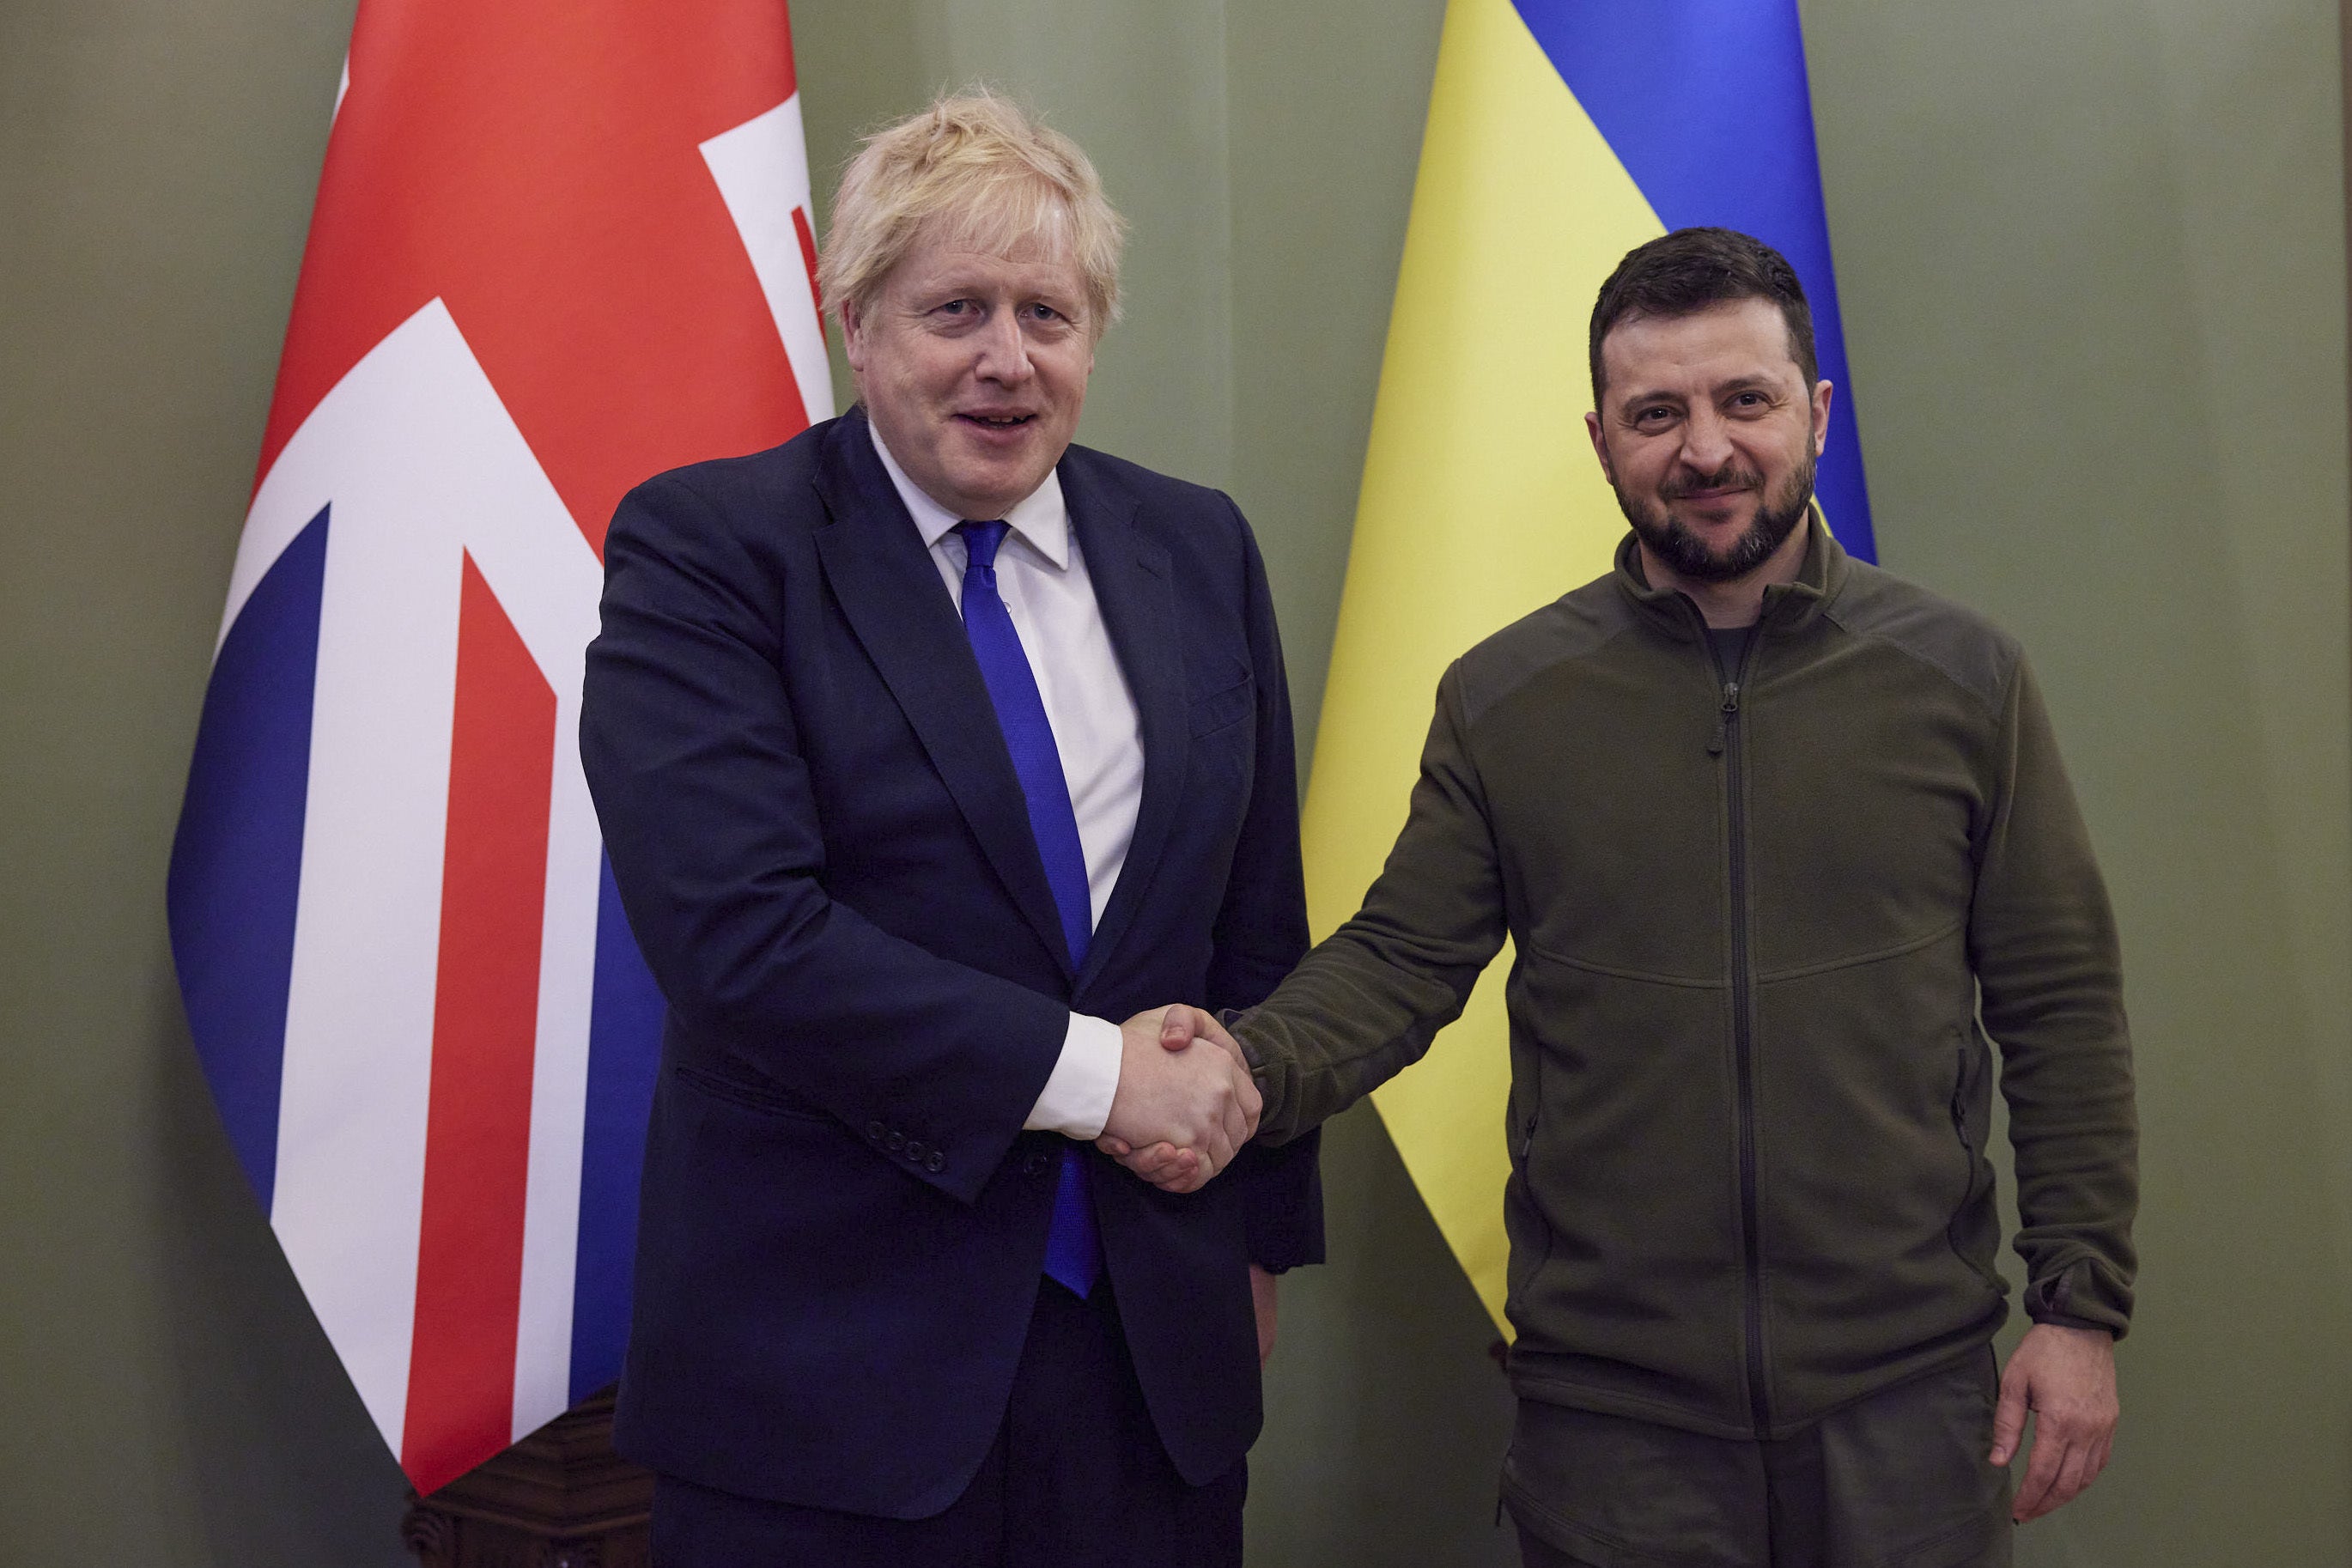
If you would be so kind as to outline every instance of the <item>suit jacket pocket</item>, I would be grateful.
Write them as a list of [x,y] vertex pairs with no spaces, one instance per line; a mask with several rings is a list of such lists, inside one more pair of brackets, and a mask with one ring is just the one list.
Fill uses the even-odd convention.
[[724,1075],[682,1062],[672,1069],[681,1082],[700,1092],[763,1114],[839,1126],[838,1121],[824,1110],[797,1099],[781,1087]]
[[1190,704],[1190,733],[1196,738],[1209,735],[1252,717],[1255,710],[1254,680],[1245,670],[1232,684],[1204,696],[1194,696]]

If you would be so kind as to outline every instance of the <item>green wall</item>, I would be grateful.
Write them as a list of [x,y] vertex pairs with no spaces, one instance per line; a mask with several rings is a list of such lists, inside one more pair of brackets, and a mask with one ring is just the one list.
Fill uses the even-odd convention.
[[2126,1414],[2115,1470],[2079,1504],[2021,1535],[2024,1564],[2323,1564],[2352,1560],[2352,764],[2347,764],[2346,294],[2337,19],[2334,7],[2281,0],[2074,0],[2042,6],[1906,7],[1899,25],[1866,0],[1809,0],[1805,9],[1822,155],[1884,562],[2003,620],[2036,658],[2119,911],[2142,1093],[2145,1184],[2142,1303],[2120,1357]]
[[0,1558],[32,1568],[107,1564],[397,1564],[401,1484],[281,1262],[207,1104],[180,1016],[161,914],[165,857],[318,171],[350,10],[265,0],[12,3],[0,7]]
[[[2045,679],[2124,921],[2147,1133],[2144,1310],[2122,1356],[2126,1416],[2116,1468],[2086,1500],[2020,1538],[2025,1565],[2340,1564],[2352,1550],[2352,757],[2341,131],[2336,9],[2306,0],[2053,0],[2036,8],[1804,0],[1822,151],[1883,556],[1890,565],[1986,609],[2024,637]],[[0,7],[0,506],[9,564],[0,582],[0,1556],[23,1564],[397,1564],[402,1485],[278,1260],[204,1099],[173,994],[161,914],[163,866],[289,296],[352,0],[10,0]],[[1319,693],[1443,1],[799,0],[794,7],[813,155],[822,184],[866,127],[974,77],[1023,93],[1090,149],[1133,226],[1128,319],[1104,345],[1083,438],[1233,491],[1259,527],[1276,584],[1307,740]],[[1292,1277],[1253,1489],[1253,1563],[1503,1563],[1491,1480],[1509,1415],[1485,1323],[1368,1111],[1330,1130],[1331,1266]]]

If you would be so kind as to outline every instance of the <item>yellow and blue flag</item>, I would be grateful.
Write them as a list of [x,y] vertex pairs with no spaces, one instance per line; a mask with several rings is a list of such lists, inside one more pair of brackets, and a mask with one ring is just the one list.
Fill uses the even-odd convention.
[[[1822,374],[1838,385],[1816,492],[1833,531],[1851,553],[1873,559],[1871,526],[1816,157],[1796,0],[1451,0],[1443,34],[1304,818],[1310,913],[1318,937],[1352,915],[1401,827],[1437,680],[1449,662],[1478,639],[1605,571],[1625,523],[1591,452],[1580,417],[1591,405],[1585,333],[1598,288],[1628,250],[1673,228],[1717,224],[1764,238],[1796,267],[1811,305]],[[1508,1166],[1502,1130],[1509,1069],[1501,992],[1508,949],[1426,1059],[1375,1094],[1384,1121],[1434,1218],[1499,1326],[1507,1251],[1499,1202]]]

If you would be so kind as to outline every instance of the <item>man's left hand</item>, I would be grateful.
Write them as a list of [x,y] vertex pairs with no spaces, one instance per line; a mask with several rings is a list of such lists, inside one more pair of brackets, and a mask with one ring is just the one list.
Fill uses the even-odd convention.
[[2013,1518],[2021,1523],[2051,1512],[2084,1491],[2106,1465],[2119,1415],[2112,1336],[2105,1331],[2043,1323],[2032,1327],[2011,1357],[2001,1377],[1990,1463],[2006,1466],[2021,1446],[2028,1409],[2035,1415],[2035,1430],[2026,1473],[2014,1499]]
[[1249,1265],[1249,1276],[1252,1291],[1261,1367],[1265,1365],[1273,1350],[1276,1333],[1278,1279],[1254,1262]]

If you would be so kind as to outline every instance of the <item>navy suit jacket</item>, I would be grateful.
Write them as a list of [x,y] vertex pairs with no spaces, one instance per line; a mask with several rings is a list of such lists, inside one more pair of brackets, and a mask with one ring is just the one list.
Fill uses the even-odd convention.
[[[928,1517],[958,1497],[996,1436],[1040,1281],[1059,1152],[1069,1141],[1021,1128],[1059,1056],[1072,1009],[1116,1020],[1170,1000],[1234,1007],[1261,1001],[1307,948],[1290,708],[1265,572],[1248,526],[1227,497],[1073,446],[1057,469],[1105,622],[1139,714],[1145,776],[1132,844],[1084,964],[1074,972],[1009,754],[953,601],[854,411],[771,451],[665,473],[625,499],[608,537],[602,633],[588,651],[583,752],[626,913],[670,1006],[646,1151],[633,1324],[616,1427],[623,1451],[661,1471],[750,1497],[901,1518]],[[1262,1419],[1247,1262],[1279,1268],[1320,1258],[1321,1220],[1313,1147],[1250,1148],[1200,1194],[1164,1194],[1086,1149],[1107,1264],[1139,1380],[1165,1448],[1188,1481],[1210,1480],[1244,1455]]]

